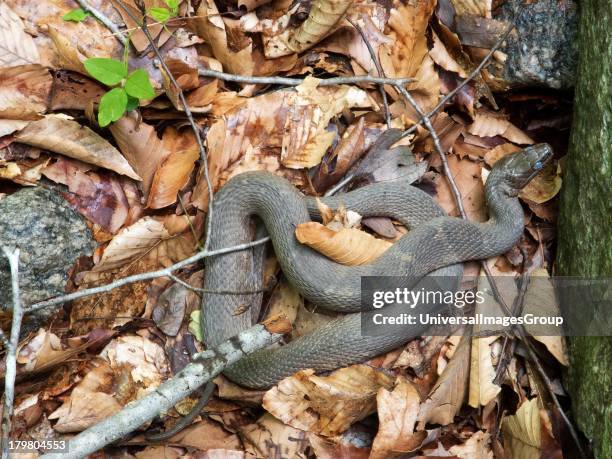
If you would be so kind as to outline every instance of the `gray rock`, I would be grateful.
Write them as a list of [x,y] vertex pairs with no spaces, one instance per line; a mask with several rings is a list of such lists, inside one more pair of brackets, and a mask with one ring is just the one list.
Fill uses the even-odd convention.
[[[19,247],[20,251],[19,277],[22,303],[26,305],[64,293],[69,271],[77,259],[82,255],[90,255],[96,246],[84,221],[59,194],[41,187],[23,189],[0,200],[0,246]],[[7,258],[0,254],[0,304],[4,309],[11,308],[11,291],[10,270]],[[23,326],[24,333],[41,325],[46,318],[54,312],[55,307],[40,310],[25,319]]]
[[499,15],[494,19],[511,20],[513,8],[518,8],[515,33],[511,34],[503,51],[509,56],[503,71],[503,79],[511,86],[525,85],[530,86],[543,86],[560,89],[573,88],[577,61],[577,47],[576,43],[577,23],[577,4],[572,0],[541,0],[525,5],[522,0],[508,0],[503,6]]

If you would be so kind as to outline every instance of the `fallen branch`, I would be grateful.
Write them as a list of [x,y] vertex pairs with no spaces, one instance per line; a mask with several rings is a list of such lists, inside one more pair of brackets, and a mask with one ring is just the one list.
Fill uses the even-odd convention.
[[252,242],[226,248],[210,251],[202,251],[188,258],[166,268],[154,271],[128,276],[105,285],[77,291],[73,293],[56,297],[29,305],[25,308],[25,312],[29,313],[43,308],[94,295],[102,293],[106,293],[116,288],[133,283],[163,277],[168,277],[172,278],[172,272],[189,265],[204,258],[228,253],[242,250],[254,247],[269,241],[269,236]]
[[245,356],[280,340],[283,335],[291,329],[289,322],[282,316],[276,316],[261,323],[220,344],[215,348],[195,355],[191,362],[181,371],[155,389],[152,393],[125,406],[122,410],[107,418],[68,441],[65,453],[45,454],[42,458],[51,458],[60,457],[64,459],[82,458],[127,435],[151,420],[161,412],[169,409],[220,373],[227,367]]
[[84,11],[88,12],[95,18],[103,24],[106,28],[110,30],[115,37],[126,49],[129,45],[129,41],[125,35],[113,21],[112,21],[105,15],[103,13],[92,6],[85,0],[75,0],[81,7]]
[[[228,81],[245,84],[259,84],[289,86],[298,86],[304,82],[304,78],[273,77],[253,76],[245,76],[233,74],[207,69],[199,69],[198,71],[200,76],[219,79],[224,81]],[[330,86],[346,84],[366,83],[375,84],[402,85],[414,81],[412,78],[394,78],[376,77],[369,75],[362,75],[358,76],[325,78],[319,80],[319,86]]]
[[10,337],[7,344],[6,355],[6,364],[4,387],[2,418],[1,424],[2,429],[2,458],[7,459],[9,456],[9,437],[12,425],[11,420],[14,404],[17,350],[24,311],[21,305],[19,285],[19,254],[20,252],[18,248],[11,250],[6,247],[2,247],[2,251],[9,261],[11,276],[12,302],[12,319]]

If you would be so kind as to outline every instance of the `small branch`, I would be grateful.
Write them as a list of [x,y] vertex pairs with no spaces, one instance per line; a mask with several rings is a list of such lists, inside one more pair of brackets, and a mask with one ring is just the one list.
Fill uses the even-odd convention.
[[92,6],[85,0],[75,0],[81,7],[84,11],[88,12],[99,21],[108,29],[109,29],[119,42],[125,47],[129,47],[129,41],[119,27],[105,15],[103,13]]
[[12,320],[10,338],[7,344],[6,363],[2,418],[1,425],[2,429],[2,458],[7,459],[9,456],[9,437],[11,430],[11,420],[13,413],[15,379],[16,377],[16,368],[17,350],[24,311],[21,305],[19,285],[19,254],[20,252],[18,248],[11,250],[6,247],[2,247],[2,251],[9,261],[11,276],[12,300]]
[[168,410],[181,400],[223,371],[224,368],[236,362],[246,355],[279,341],[291,328],[289,323],[283,316],[277,316],[254,326],[214,348],[196,355],[186,367],[172,378],[163,383],[151,393],[142,398],[128,404],[122,410],[84,431],[68,441],[66,452],[61,454],[46,454],[43,458],[54,458],[75,459],[84,457],[127,435],[155,417],[159,412]]
[[[434,115],[466,85],[476,77],[487,64],[493,55],[506,39],[515,26],[514,22],[513,20],[504,33],[489,51],[476,68],[472,71],[468,77],[464,80],[453,90],[443,97],[433,109],[427,114],[427,118],[430,118]],[[420,124],[424,123],[424,119],[422,118],[418,122],[403,133],[402,138],[415,132]]]
[[[261,84],[291,86],[298,86],[304,82],[304,78],[271,77],[253,76],[245,76],[226,73],[208,69],[199,69],[199,75],[204,77],[215,78],[225,81],[247,84]],[[400,85],[415,81],[411,78],[394,78],[376,77],[369,75],[360,75],[362,76],[340,77],[328,78],[319,80],[319,86],[330,86],[346,84],[366,83],[375,84]]]
[[444,173],[446,176],[455,199],[462,218],[467,219],[467,215],[464,209],[461,194],[453,178],[444,152],[441,146],[440,139],[429,118],[422,110],[416,101],[405,87],[401,86],[396,86],[397,89],[415,110],[421,118],[420,122],[424,123],[430,134],[434,143],[435,148],[439,156],[443,166]]
[[[376,68],[379,77],[384,77],[385,75],[379,60],[365,33],[362,28],[358,24],[354,22],[347,16],[345,18],[358,32],[367,48],[373,62]],[[391,118],[387,96],[386,92],[383,85],[379,85],[379,91],[381,95],[383,101],[385,112],[385,117],[387,128],[390,128],[391,124]]]
[[247,249],[251,248],[269,241],[269,236],[255,241],[227,248],[210,251],[202,251],[188,258],[166,268],[160,270],[138,274],[119,279],[106,285],[82,290],[66,295],[56,297],[30,305],[25,308],[25,312],[31,312],[43,308],[94,295],[108,292],[116,288],[133,283],[163,277],[170,277],[174,271],[189,265],[204,258]]

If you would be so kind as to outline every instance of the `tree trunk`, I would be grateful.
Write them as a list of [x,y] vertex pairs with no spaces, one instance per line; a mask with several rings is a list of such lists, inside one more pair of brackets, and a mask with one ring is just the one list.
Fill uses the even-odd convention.
[[[612,140],[612,96],[610,88],[612,84],[612,9],[608,0],[586,0],[580,3],[580,19],[578,36],[579,56],[576,87],[574,116],[570,147],[566,164],[559,222],[559,242],[557,273],[563,275],[594,277],[612,277],[612,210],[610,205],[612,174],[611,144]],[[612,337],[576,337],[570,339],[570,366],[566,381],[572,400],[573,414],[579,426],[591,441],[597,458],[612,458],[612,399],[611,395]],[[607,311],[598,310],[592,305],[574,304],[573,308],[582,306],[585,314],[605,318]]]

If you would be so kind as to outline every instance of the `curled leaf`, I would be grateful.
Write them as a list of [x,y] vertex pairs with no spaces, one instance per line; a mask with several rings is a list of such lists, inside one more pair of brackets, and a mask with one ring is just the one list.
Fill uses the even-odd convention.
[[350,266],[365,264],[372,262],[385,252],[393,243],[378,239],[366,232],[353,228],[343,228],[337,232],[322,225],[316,222],[308,222],[298,225],[295,232],[296,237],[301,243],[305,244],[330,258],[338,263]]

